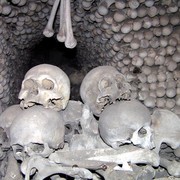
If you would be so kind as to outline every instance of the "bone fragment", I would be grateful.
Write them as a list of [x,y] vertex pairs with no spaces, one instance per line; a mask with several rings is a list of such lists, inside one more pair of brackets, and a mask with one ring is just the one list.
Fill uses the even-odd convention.
[[149,164],[153,166],[158,166],[159,164],[159,158],[158,154],[154,152],[147,149],[142,149],[135,146],[129,145],[125,145],[116,150],[115,150],[111,148],[100,149],[88,150],[76,150],[72,152],[73,151],[58,151],[56,152],[51,154],[49,158],[54,162],[64,164],[68,166],[71,166],[75,164],[79,166],[80,167],[88,168],[89,167],[93,168],[93,166],[97,168],[97,167],[101,167],[103,164],[110,163],[112,166],[113,162],[115,164],[123,164],[128,162],[138,164],[138,163]]
[[[37,180],[44,179],[55,174],[59,174],[59,173],[68,175],[73,177],[80,178],[92,179],[92,173],[88,170],[83,168],[75,167],[63,167],[59,164],[57,164],[51,161],[49,161],[49,159],[44,158],[40,156],[33,156],[31,157],[22,163],[21,167],[21,171],[25,174],[25,180],[30,180],[30,177],[32,170],[36,169],[37,171],[35,175],[34,176],[34,180]],[[35,174],[35,171],[34,172]]]

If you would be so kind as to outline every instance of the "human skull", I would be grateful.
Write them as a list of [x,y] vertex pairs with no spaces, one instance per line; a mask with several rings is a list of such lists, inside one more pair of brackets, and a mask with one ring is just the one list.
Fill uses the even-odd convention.
[[93,69],[86,75],[81,84],[80,91],[80,95],[83,102],[89,106],[94,115],[99,116],[106,105],[114,102],[118,99],[125,99],[129,98],[130,94],[130,88],[131,88],[128,82],[126,82],[125,76],[120,73],[119,73],[117,69],[111,66],[100,66]]
[[16,105],[13,105],[5,109],[2,113],[1,115],[0,113],[0,127],[2,127],[6,133],[8,138],[9,138],[9,129],[13,121],[17,115],[23,111],[20,107],[20,105],[18,104],[14,104]]
[[83,106],[82,102],[78,101],[70,100],[68,103],[67,107],[62,111],[58,112],[62,115],[64,121],[65,127],[65,141],[70,142],[71,139],[74,134],[78,134],[81,133],[82,129],[80,125],[80,121],[82,114],[82,110]]
[[14,155],[18,160],[22,160],[22,161],[28,156],[30,156],[36,154],[41,155],[45,157],[49,156],[53,150],[57,149],[63,146],[64,142],[64,135],[65,131],[64,122],[62,117],[58,112],[51,109],[46,109],[42,106],[33,106],[33,107],[23,110],[14,120],[10,128],[10,145],[11,145],[13,149]]
[[106,107],[100,116],[99,121],[99,128],[100,134],[102,138],[107,144],[116,149],[117,148],[121,145],[124,144],[133,142],[132,143],[141,147],[150,149],[154,147],[154,145],[152,141],[151,140],[152,133],[150,129],[151,119],[150,113],[148,109],[142,104],[138,101],[136,100],[133,100],[129,101],[120,101],[110,105]]
[[60,68],[53,65],[47,64],[40,64],[30,69],[26,74],[22,84],[18,99],[22,100],[20,104],[22,108],[27,108],[32,106],[36,104],[41,104],[46,108],[50,108],[59,111],[67,106],[68,101],[70,96],[70,82],[68,77]]

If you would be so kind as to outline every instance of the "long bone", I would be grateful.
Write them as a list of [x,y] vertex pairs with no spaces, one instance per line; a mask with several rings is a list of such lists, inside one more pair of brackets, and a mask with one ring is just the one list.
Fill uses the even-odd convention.
[[153,166],[158,166],[159,164],[159,155],[153,151],[147,150],[149,149],[144,149],[131,145],[123,145],[125,146],[121,146],[118,150],[115,150],[111,148],[97,149],[91,150],[84,150],[64,151],[57,151],[53,153],[49,156],[49,159],[54,162],[57,163],[63,164],[67,166],[72,166],[75,164],[80,167],[87,168],[100,167],[104,164],[112,163],[126,165],[128,162],[136,164],[149,164]]
[[71,11],[70,0],[61,0],[61,3],[60,2],[60,0],[56,0],[54,3],[49,19],[47,24],[43,32],[43,34],[47,37],[51,37],[54,35],[53,24],[55,20],[55,16],[59,5],[60,4],[60,10],[59,8],[60,16],[60,24],[59,31],[57,35],[57,40],[61,42],[65,42],[65,46],[68,48],[74,48],[77,44],[77,42],[75,38],[74,37],[72,28],[71,15]]
[[[79,150],[71,151],[63,150],[52,153],[49,158],[44,158],[40,156],[36,156],[36,155],[26,159],[21,165],[21,170],[24,175],[25,173],[25,180],[29,180],[29,176],[35,173],[34,169],[38,170],[34,177],[35,180],[42,179],[49,176],[60,173],[68,175],[74,177],[76,173],[76,175],[83,178],[87,178],[91,179],[93,174],[88,170],[100,170],[100,169],[104,170],[108,169],[121,170],[132,170],[128,163],[132,163],[149,164],[153,166],[159,166],[159,156],[154,152],[149,150],[143,149],[130,145],[125,145],[119,150],[115,150],[111,148],[104,149],[88,150]],[[118,164],[123,164],[122,168],[116,165]]]
[[60,42],[65,42],[66,36],[66,28],[65,15],[64,11],[65,7],[65,1],[63,0],[61,0],[60,9],[59,8],[60,18],[60,22],[59,31],[57,35],[57,40]]
[[55,174],[65,174],[73,177],[80,178],[92,179],[92,173],[88,170],[83,168],[75,167],[63,167],[59,164],[57,164],[51,161],[49,161],[49,159],[44,158],[40,156],[32,156],[21,164],[21,170],[25,176],[25,180],[30,180],[30,175],[34,175],[32,174],[36,172],[33,170],[37,170],[39,171],[35,174],[33,179],[36,180],[44,179]]
[[60,0],[55,0],[55,2],[54,2],[52,10],[47,24],[43,32],[43,35],[47,37],[52,37],[54,35],[53,24],[57,10],[60,2]]
[[63,0],[61,1],[65,1],[65,10],[64,8],[65,12],[65,16],[64,17],[66,18],[65,22],[66,20],[65,26],[66,24],[66,35],[65,46],[68,48],[74,48],[77,44],[77,42],[75,38],[74,37],[72,28],[71,17],[71,11],[70,0]]

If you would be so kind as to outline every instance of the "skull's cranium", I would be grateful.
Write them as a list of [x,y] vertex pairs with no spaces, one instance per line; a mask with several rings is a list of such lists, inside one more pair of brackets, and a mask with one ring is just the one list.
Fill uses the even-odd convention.
[[1,115],[0,113],[0,127],[2,127],[6,133],[8,138],[9,138],[9,130],[12,123],[16,116],[22,112],[23,111],[20,107],[19,104],[14,104],[16,105],[13,105],[5,109],[2,113]]
[[154,140],[156,148],[155,149],[154,148],[155,152],[159,153],[160,149],[162,143],[165,143],[169,145],[174,149],[179,148],[180,146],[180,140],[179,142],[180,136],[180,118],[174,113],[166,109],[155,109],[153,113],[151,117],[152,117],[152,123],[151,127],[153,128],[154,132]]
[[131,88],[128,82],[126,82],[125,76],[120,73],[119,73],[117,69],[111,66],[100,66],[93,69],[89,72],[88,73],[83,80],[80,89],[80,95],[83,102],[89,106],[94,115],[99,116],[106,105],[114,102],[118,99],[125,99],[129,98],[130,94],[130,90]]
[[136,100],[133,100],[129,101],[123,101],[117,102],[106,107],[102,113],[99,120],[99,126],[100,134],[102,138],[107,144],[116,149],[117,148],[121,145],[133,142],[133,144],[137,145],[144,148],[148,148],[150,149],[154,147],[153,141],[152,143],[151,141],[151,137],[152,135],[150,127],[151,122],[151,118],[149,110],[142,104],[138,101]]
[[22,83],[21,90],[18,97],[21,101],[21,104],[20,104],[22,108],[27,108],[32,106],[36,104],[41,104],[46,108],[50,108],[59,111],[67,106],[68,101],[70,96],[70,82],[68,76],[59,68],[53,65],[46,64],[42,64],[34,67],[29,70],[26,74],[24,79]]
[[46,109],[42,106],[33,106],[33,107],[23,110],[14,120],[10,128],[10,145],[11,145],[13,149],[14,155],[16,159],[24,161],[23,160],[27,157],[25,156],[30,156],[36,154],[43,155],[41,156],[46,157],[50,155],[52,151],[61,147],[64,145],[64,137],[65,131],[64,122],[62,117],[58,112],[51,109]]

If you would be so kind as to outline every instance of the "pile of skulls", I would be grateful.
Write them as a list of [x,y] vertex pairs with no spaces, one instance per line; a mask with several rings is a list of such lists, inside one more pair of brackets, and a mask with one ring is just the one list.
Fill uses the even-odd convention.
[[[169,176],[180,177],[180,118],[171,111],[163,109],[153,109],[151,112],[143,103],[138,100],[134,99],[131,93],[132,89],[125,76],[112,66],[100,66],[93,69],[86,75],[81,84],[80,91],[82,102],[78,101],[69,100],[70,94],[70,82],[68,76],[58,67],[47,64],[41,64],[30,69],[26,74],[22,83],[21,89],[19,94],[20,104],[11,106],[4,111],[0,116],[1,138],[0,148],[1,152],[1,168],[7,169],[1,175],[2,179],[23,179],[27,180],[32,179],[38,180],[47,178],[56,179],[73,177],[75,179],[156,179]],[[166,155],[171,152],[173,156]]]

